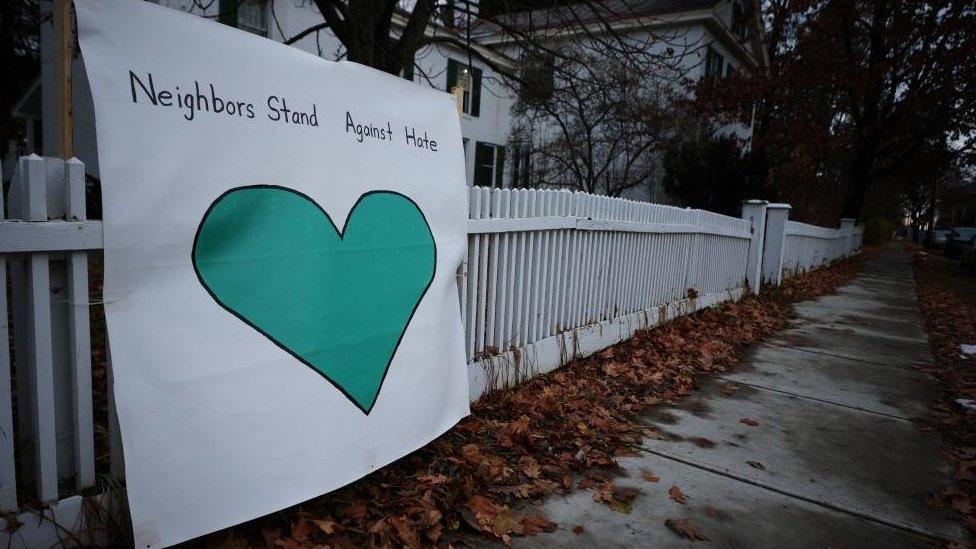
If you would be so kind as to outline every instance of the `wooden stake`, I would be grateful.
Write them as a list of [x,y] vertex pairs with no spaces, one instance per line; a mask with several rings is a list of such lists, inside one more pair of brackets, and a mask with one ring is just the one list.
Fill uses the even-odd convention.
[[70,158],[74,156],[73,145],[72,100],[72,64],[74,49],[71,0],[54,0],[54,9],[53,14],[57,77],[59,93],[58,98],[58,153],[63,158]]

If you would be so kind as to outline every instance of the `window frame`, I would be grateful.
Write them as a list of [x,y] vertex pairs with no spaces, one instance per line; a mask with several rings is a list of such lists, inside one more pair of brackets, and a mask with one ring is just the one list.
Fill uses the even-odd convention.
[[263,6],[264,30],[241,22],[241,8],[247,0],[219,0],[218,9],[218,17],[220,22],[238,29],[260,36],[269,37],[270,29],[270,0],[251,0],[259,3]]
[[[455,87],[459,87],[463,90],[462,95],[462,113],[474,117],[480,117],[481,84],[483,72],[481,68],[461,62],[448,56],[447,60],[448,64],[446,74],[446,91],[452,94]],[[462,73],[467,75],[467,85],[458,86]]]
[[[475,141],[474,166],[472,184],[475,186],[482,186],[500,188],[504,187],[505,146],[496,144],[489,142]],[[488,159],[483,158],[479,151],[490,150],[491,157]],[[490,170],[490,176],[483,176],[483,170]]]

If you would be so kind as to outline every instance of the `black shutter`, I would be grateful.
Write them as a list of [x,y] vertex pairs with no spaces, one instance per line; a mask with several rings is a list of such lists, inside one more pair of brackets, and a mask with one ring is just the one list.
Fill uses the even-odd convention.
[[480,105],[482,76],[482,71],[480,68],[470,67],[471,71],[471,105],[470,112],[471,116],[480,116]]
[[500,188],[503,187],[504,179],[505,148],[504,146],[499,146],[495,148],[496,155],[495,158],[495,165],[494,182],[495,186]]
[[239,0],[219,0],[218,15],[219,22],[233,27],[237,27],[238,20],[237,17],[237,8],[240,2]]
[[403,78],[412,81],[414,80],[414,74],[415,68],[413,58],[404,65],[403,70]]
[[448,58],[447,73],[446,91],[450,93],[457,83],[458,71],[458,64],[455,60]]
[[492,182],[493,152],[493,146],[482,142],[476,142],[474,174],[474,185],[479,186],[491,186]]
[[522,185],[520,170],[520,166],[522,165],[522,161],[521,154],[523,146],[521,143],[513,143],[510,180],[510,186],[513,188],[521,187]]

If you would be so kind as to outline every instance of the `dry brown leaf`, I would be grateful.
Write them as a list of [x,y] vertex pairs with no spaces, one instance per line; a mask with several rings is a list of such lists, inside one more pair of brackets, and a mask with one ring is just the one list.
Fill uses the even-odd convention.
[[965,480],[976,481],[976,459],[972,460],[958,462],[955,478],[961,480]]
[[757,420],[749,418],[744,418],[740,419],[740,423],[742,423],[746,425],[751,427],[755,427],[759,425],[759,423]]
[[668,489],[669,498],[674,501],[682,505],[686,504],[687,500],[685,495],[680,488],[675,485]]
[[300,518],[292,524],[291,531],[291,538],[297,542],[302,543],[306,542],[315,531],[315,527],[308,519]]
[[421,547],[420,535],[414,527],[403,517],[391,517],[389,522],[393,527],[396,532],[399,539],[405,547],[414,548]]
[[709,540],[701,532],[698,526],[689,519],[667,518],[664,524],[683,538],[693,541],[704,541]]
[[338,528],[338,524],[330,519],[312,519],[311,522],[317,526],[324,534],[330,535],[336,533]]
[[970,531],[976,532],[976,514],[970,514],[970,515],[963,517],[963,523]]
[[479,464],[484,460],[484,456],[481,451],[478,445],[473,443],[465,445],[461,448],[461,452],[465,459],[472,463]]
[[624,488],[616,488],[613,492],[612,500],[609,504],[610,508],[615,511],[626,514],[630,514],[633,510],[633,502],[638,494],[637,489],[626,487]]
[[656,483],[660,481],[660,477],[657,476],[650,471],[646,469],[642,469],[641,474],[643,479],[648,482]]
[[417,481],[424,484],[434,484],[434,485],[447,483],[449,479],[443,474],[429,475],[427,474],[417,475]]
[[731,395],[738,391],[740,387],[736,384],[732,383],[725,383],[720,388],[720,392],[726,395]]
[[522,456],[519,460],[523,473],[530,478],[536,479],[540,477],[542,473],[541,468],[537,461],[530,456]]
[[552,532],[556,530],[558,525],[542,515],[538,514],[524,516],[521,521],[523,534],[528,536],[537,534],[543,532]]

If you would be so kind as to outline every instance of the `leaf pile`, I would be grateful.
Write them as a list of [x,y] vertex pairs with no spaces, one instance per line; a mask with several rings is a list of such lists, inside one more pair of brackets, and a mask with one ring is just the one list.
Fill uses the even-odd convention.
[[[614,487],[615,456],[634,454],[647,430],[635,422],[637,416],[658,405],[672,403],[692,392],[703,375],[725,371],[734,366],[745,349],[783,327],[792,316],[791,302],[833,290],[852,277],[859,262],[851,260],[791,279],[780,291],[768,292],[685,316],[654,329],[638,332],[633,338],[506,391],[496,391],[472,405],[472,414],[438,439],[419,450],[342,489],[306,503],[198,540],[203,545],[299,547],[313,545],[348,546],[419,546],[448,543],[479,534],[508,544],[513,536],[537,534],[558,527],[543,516],[520,514],[518,504],[575,489],[590,489],[594,499],[620,512],[630,512],[637,491]],[[702,539],[693,525],[678,521],[670,527],[692,539]],[[686,496],[675,486],[670,497],[681,504]],[[648,471],[645,479],[654,483],[659,479]]]
[[932,406],[936,426],[950,446],[943,451],[955,467],[955,476],[958,486],[939,495],[933,503],[955,509],[966,527],[976,533],[976,412],[967,409],[954,402],[960,398],[976,399],[976,356],[966,357],[960,353],[960,344],[976,344],[976,277],[965,274],[959,263],[934,252],[923,252],[917,248],[912,255],[912,262],[915,272],[920,311],[936,361],[935,365],[919,365],[919,369],[938,378],[944,387],[944,398]]

